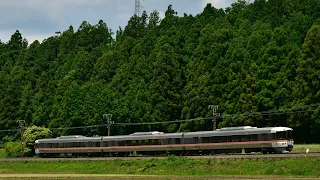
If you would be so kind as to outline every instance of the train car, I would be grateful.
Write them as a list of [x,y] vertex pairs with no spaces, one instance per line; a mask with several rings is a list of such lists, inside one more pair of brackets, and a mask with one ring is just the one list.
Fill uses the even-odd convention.
[[267,153],[285,153],[293,150],[293,142],[292,133],[293,129],[288,127],[272,127],[260,128],[247,126],[241,127],[233,127],[218,129],[214,131],[184,132],[178,133],[165,133],[156,131],[150,132],[139,132],[128,135],[114,136],[88,137],[79,135],[73,136],[65,136],[49,139],[40,139],[35,141],[35,151],[37,156],[44,157],[62,157],[103,156],[128,156],[133,154],[150,155],[177,154],[175,155],[203,155],[225,153],[240,153],[244,151],[246,153],[258,152]]

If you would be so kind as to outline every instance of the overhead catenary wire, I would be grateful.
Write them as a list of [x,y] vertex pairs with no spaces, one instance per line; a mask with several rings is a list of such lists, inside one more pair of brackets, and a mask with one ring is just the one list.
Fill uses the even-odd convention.
[[[287,114],[301,113],[308,112],[312,112],[316,111],[315,109],[307,110],[298,110],[300,109],[304,109],[306,108],[320,106],[320,103],[315,103],[317,104],[313,104],[301,106],[295,106],[297,107],[283,109],[266,111],[248,113],[240,114],[223,114],[219,116],[216,116],[217,119],[228,118],[238,118],[243,117],[243,118],[247,117],[262,116],[269,116]],[[126,126],[147,125],[166,124],[175,123],[179,123],[186,122],[190,121],[190,122],[194,121],[205,120],[210,120],[213,118],[211,117],[206,117],[204,118],[185,119],[183,120],[165,121],[151,122],[131,123],[121,123],[107,124],[93,125],[85,126],[69,127],[49,128],[47,129],[54,130],[63,130],[78,129],[93,128],[111,126]],[[0,130],[0,132],[16,132],[22,130],[20,129],[11,129],[7,130]]]

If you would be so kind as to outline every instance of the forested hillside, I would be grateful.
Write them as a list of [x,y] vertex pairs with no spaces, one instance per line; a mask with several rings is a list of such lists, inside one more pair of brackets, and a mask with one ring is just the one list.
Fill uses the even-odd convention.
[[[98,125],[107,123],[102,114],[113,114],[112,121],[126,123],[170,121],[212,116],[212,110],[207,109],[209,104],[219,105],[218,112],[222,114],[239,114],[281,109],[320,103],[320,0],[256,0],[251,3],[240,0],[227,9],[217,9],[208,4],[203,11],[195,16],[189,15],[178,16],[173,6],[169,5],[164,19],[160,20],[158,12],[144,13],[140,17],[132,16],[124,30],[120,29],[114,34],[102,20],[96,26],[84,21],[77,30],[72,27],[41,42],[36,41],[29,44],[17,30],[8,42],[4,43],[0,41],[0,130],[15,129],[19,128],[18,120],[25,119],[28,125],[44,126],[50,128]],[[304,108],[301,113],[281,113],[271,116],[231,117],[218,120],[218,127],[248,125],[261,127],[266,126],[289,126],[293,128],[296,142],[304,143],[319,142],[320,130],[320,107]],[[166,132],[212,130],[212,120],[205,120],[172,124],[111,127],[111,134],[115,135],[143,131],[156,130]],[[85,135],[107,135],[107,127],[81,128],[83,129],[53,130],[54,135],[80,134]],[[0,137],[3,142],[19,139],[19,132],[1,132]]]

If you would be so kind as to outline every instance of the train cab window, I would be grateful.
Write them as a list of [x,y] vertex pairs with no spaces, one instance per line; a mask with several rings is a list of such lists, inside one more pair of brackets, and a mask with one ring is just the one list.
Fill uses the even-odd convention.
[[287,139],[287,132],[286,131],[282,131],[280,132],[276,132],[276,139],[279,140]]
[[292,131],[287,131],[287,137],[288,139],[292,139]]

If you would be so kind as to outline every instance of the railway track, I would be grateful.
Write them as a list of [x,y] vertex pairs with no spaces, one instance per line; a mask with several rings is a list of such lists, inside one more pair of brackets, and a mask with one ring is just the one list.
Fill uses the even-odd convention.
[[[289,153],[287,154],[242,154],[220,155],[213,155],[207,156],[209,155],[201,156],[183,156],[192,159],[203,159],[224,160],[238,160],[265,159],[278,159],[299,158],[311,157],[314,158],[320,158],[320,153]],[[32,162],[54,162],[61,161],[65,162],[70,161],[70,162],[83,161],[99,161],[116,160],[120,160],[139,159],[166,158],[165,156],[138,156],[134,157],[128,156],[130,157],[93,157],[71,158],[45,158],[33,157],[11,158],[0,158],[0,162],[21,162],[25,161]]]

